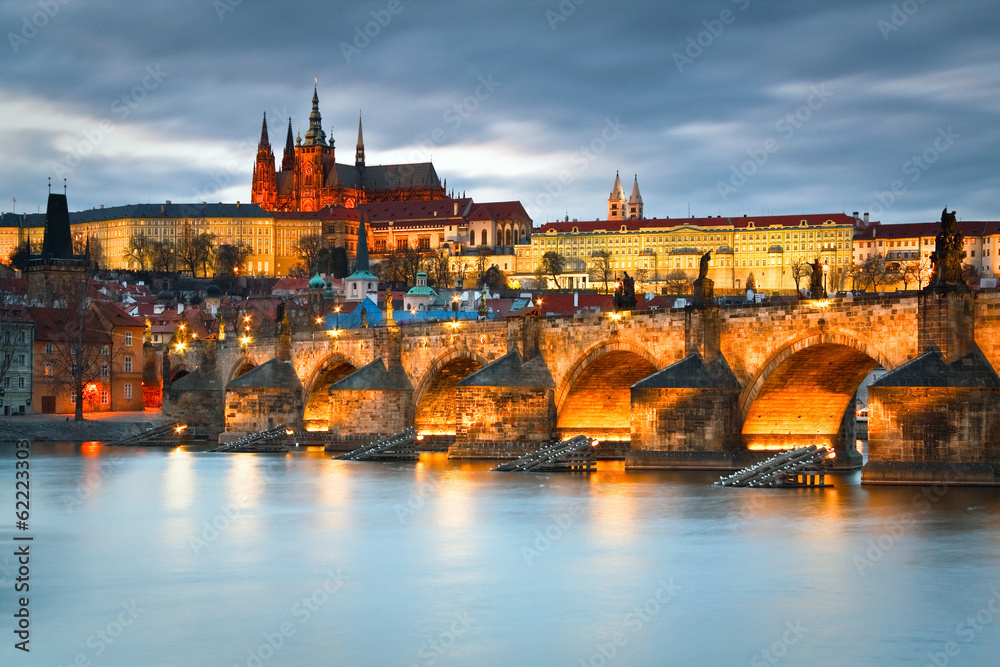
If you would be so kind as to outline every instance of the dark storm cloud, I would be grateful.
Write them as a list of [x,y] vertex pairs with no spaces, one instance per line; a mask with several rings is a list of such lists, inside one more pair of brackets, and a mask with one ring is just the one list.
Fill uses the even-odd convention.
[[[268,113],[271,140],[280,151],[288,115],[296,129],[307,126],[312,79],[317,76],[325,129],[334,132],[340,161],[350,162],[360,109],[364,115],[368,160],[431,159],[450,186],[480,198],[521,198],[540,222],[567,214],[581,219],[602,216],[616,169],[628,180],[637,172],[648,215],[721,214],[871,210],[887,221],[933,219],[946,203],[966,218],[997,218],[999,88],[997,30],[1000,8],[977,2],[764,2],[757,0],[669,3],[588,0],[430,3],[423,0],[276,3],[259,0],[179,0],[159,3],[10,0],[0,3],[0,61],[1,201],[17,196],[20,211],[43,203],[45,179],[69,161],[74,207],[147,200],[246,199],[262,111]],[[46,6],[50,11],[29,39],[27,27]],[[896,181],[903,189],[886,203]],[[162,74],[151,88],[150,70]]]

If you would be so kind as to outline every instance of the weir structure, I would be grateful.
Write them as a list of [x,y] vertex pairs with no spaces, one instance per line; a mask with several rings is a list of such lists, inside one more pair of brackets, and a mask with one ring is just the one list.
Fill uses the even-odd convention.
[[310,430],[331,448],[345,450],[414,426],[427,442],[457,457],[516,458],[549,442],[581,435],[620,445],[629,468],[739,469],[780,449],[814,445],[834,450],[838,468],[860,467],[855,435],[855,393],[864,377],[879,365],[888,371],[869,390],[869,458],[862,475],[864,483],[912,483],[999,484],[1000,472],[1000,291],[947,290],[915,293],[723,306],[701,304],[683,309],[453,323],[449,322],[326,332],[288,332],[241,347],[236,340],[206,341],[182,355],[170,354],[164,373],[164,414],[181,422],[215,428],[226,439],[281,424]]

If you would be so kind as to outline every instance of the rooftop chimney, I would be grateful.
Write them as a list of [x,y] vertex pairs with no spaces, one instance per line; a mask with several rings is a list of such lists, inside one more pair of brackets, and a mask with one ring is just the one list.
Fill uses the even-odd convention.
[[864,221],[867,225],[869,222],[869,214],[870,213],[866,212],[864,214]]

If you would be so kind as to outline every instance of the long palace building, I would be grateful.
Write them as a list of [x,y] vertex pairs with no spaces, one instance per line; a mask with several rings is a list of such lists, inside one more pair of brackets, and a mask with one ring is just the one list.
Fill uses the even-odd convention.
[[308,131],[293,142],[291,118],[289,119],[286,140],[280,170],[276,170],[275,158],[269,141],[266,114],[264,118],[253,177],[251,201],[270,211],[317,211],[330,206],[353,208],[361,202],[407,201],[445,199],[445,190],[431,162],[409,164],[367,165],[360,117],[354,165],[336,163],[332,130],[329,139],[323,129],[317,92],[314,88]]

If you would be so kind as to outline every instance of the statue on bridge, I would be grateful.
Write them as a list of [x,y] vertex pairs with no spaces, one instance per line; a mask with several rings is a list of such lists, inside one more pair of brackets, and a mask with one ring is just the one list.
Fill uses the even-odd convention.
[[954,211],[949,213],[946,206],[942,213],[941,224],[941,230],[936,237],[935,250],[931,255],[932,269],[932,275],[927,289],[939,289],[947,286],[966,285],[963,276],[963,261],[966,255],[963,247],[964,239],[962,233],[956,231],[956,216]]
[[810,264],[812,271],[810,278],[810,290],[813,298],[823,299],[827,298],[827,291],[824,285],[824,267],[817,258]]
[[703,254],[700,260],[699,272],[699,276],[693,283],[693,298],[694,306],[700,308],[706,308],[714,305],[714,281],[708,278],[707,276],[711,259],[711,251]]
[[637,304],[637,300],[635,294],[634,279],[625,271],[622,278],[617,284],[613,299],[613,303],[616,310],[633,310]]
[[699,274],[698,279],[703,280],[707,278],[709,268],[709,264],[711,259],[711,250],[702,255],[700,261]]

